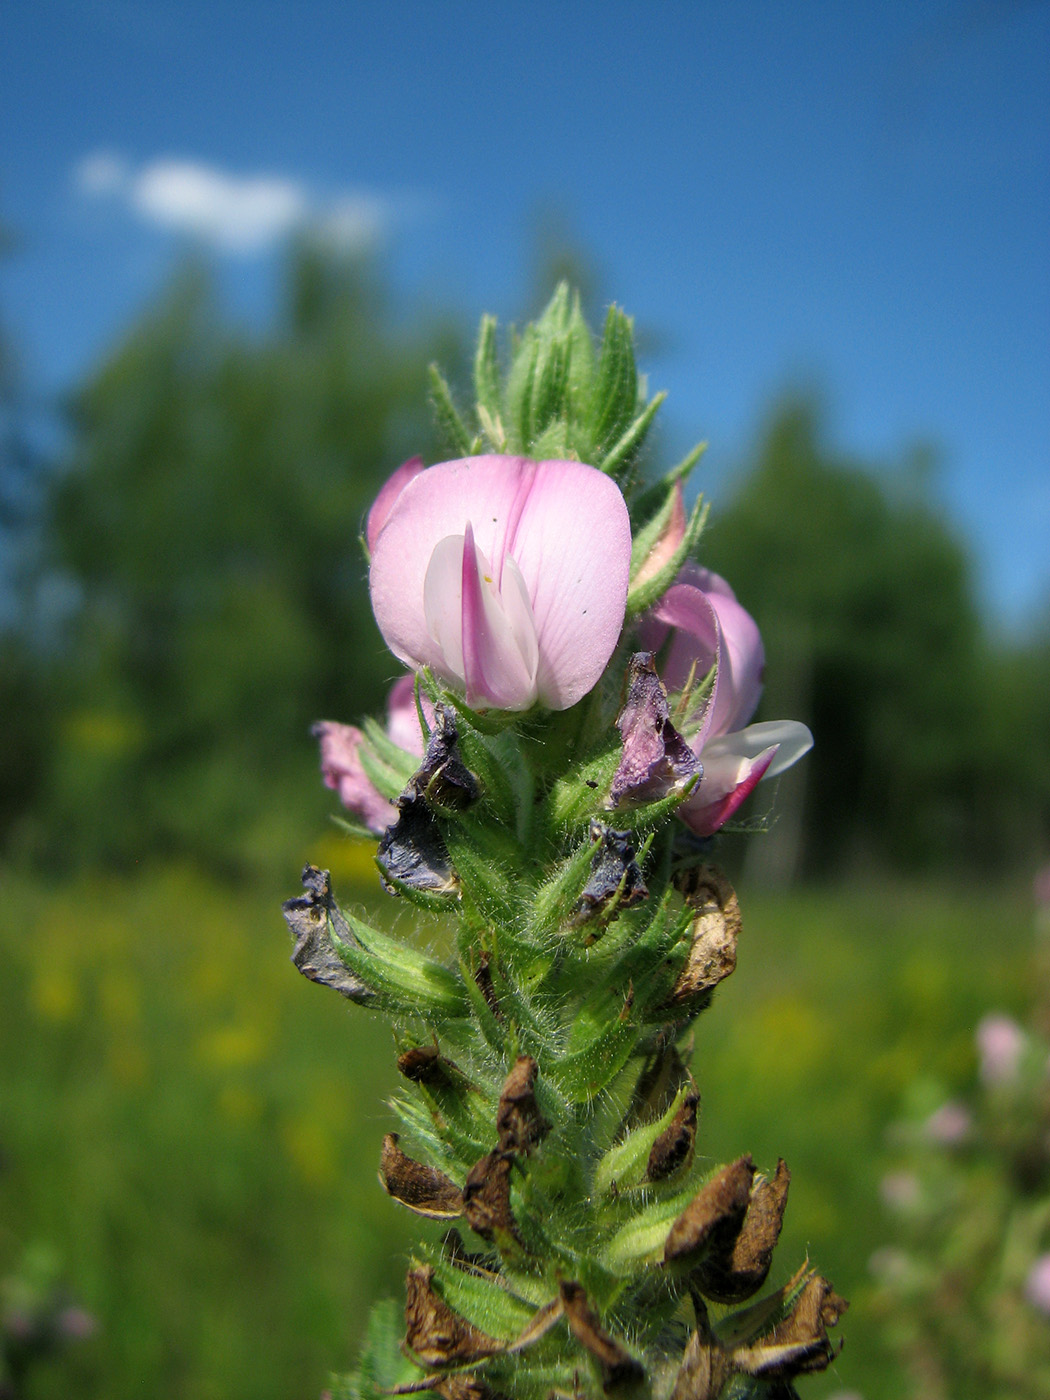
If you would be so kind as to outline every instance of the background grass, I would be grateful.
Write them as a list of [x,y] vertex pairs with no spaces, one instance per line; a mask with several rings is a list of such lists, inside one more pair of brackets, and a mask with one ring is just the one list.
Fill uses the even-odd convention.
[[[380,1140],[391,1119],[383,1104],[395,1081],[391,1034],[382,1020],[299,978],[290,964],[279,899],[295,892],[295,871],[271,888],[230,886],[185,867],[153,867],[123,879],[97,877],[56,885],[10,871],[0,880],[0,1063],[0,1274],[14,1266],[23,1247],[44,1242],[59,1251],[71,1289],[100,1322],[98,1334],[35,1374],[31,1397],[181,1397],[261,1400],[318,1395],[328,1370],[348,1367],[371,1299],[400,1291],[406,1253],[420,1226],[385,1197],[376,1179]],[[763,1167],[784,1155],[793,1173],[790,1205],[773,1277],[780,1283],[806,1255],[852,1300],[841,1361],[805,1389],[815,1399],[846,1387],[879,1400],[901,1394],[901,1383],[871,1310],[867,1259],[894,1234],[878,1202],[888,1124],[916,1095],[933,1103],[966,1085],[974,1073],[973,1027],[991,1007],[1023,1016],[1029,992],[1032,914],[1022,892],[884,884],[773,897],[743,891],[744,929],[738,968],[697,1026],[694,1069],[703,1097],[698,1150],[719,1162],[749,1150]],[[378,902],[365,850],[324,845],[312,855],[331,864],[343,903]],[[408,931],[410,916],[386,900],[386,914]]]

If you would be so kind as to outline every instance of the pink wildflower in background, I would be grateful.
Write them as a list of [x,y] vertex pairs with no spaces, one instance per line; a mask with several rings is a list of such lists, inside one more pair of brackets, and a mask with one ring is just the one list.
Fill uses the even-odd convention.
[[1029,1272],[1025,1284],[1025,1297],[1036,1309],[1050,1318],[1050,1252],[1036,1259]]
[[980,1061],[979,1070],[982,1081],[989,1086],[999,1086],[1011,1083],[1016,1080],[1025,1043],[1024,1033],[1014,1020],[1002,1014],[993,1013],[984,1017],[978,1026],[975,1037]]
[[925,1122],[924,1131],[927,1138],[944,1146],[955,1146],[967,1140],[971,1135],[973,1128],[972,1118],[967,1108],[958,1102],[950,1101],[940,1106]]

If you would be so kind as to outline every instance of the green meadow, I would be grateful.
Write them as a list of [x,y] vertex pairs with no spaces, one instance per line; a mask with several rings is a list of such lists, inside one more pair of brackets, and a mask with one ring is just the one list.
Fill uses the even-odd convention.
[[[53,1250],[72,1295],[98,1319],[97,1334],[32,1372],[29,1400],[75,1396],[112,1400],[274,1400],[318,1396],[330,1371],[348,1367],[372,1299],[399,1293],[408,1251],[421,1223],[385,1197],[376,1175],[381,1138],[393,1123],[385,1104],[396,1078],[390,1030],[381,1019],[302,979],[292,968],[279,900],[297,892],[297,869],[275,871],[270,886],[221,882],[189,865],[154,865],[126,875],[58,882],[12,869],[0,875],[0,929],[4,975],[0,990],[0,1275],[11,1272],[29,1246]],[[1032,912],[1024,890],[882,882],[777,895],[742,890],[744,928],[738,967],[696,1026],[693,1066],[703,1099],[698,1151],[720,1162],[749,1150],[762,1167],[784,1155],[794,1175],[773,1281],[779,1283],[807,1256],[851,1300],[840,1361],[805,1389],[815,1400],[845,1389],[878,1400],[901,1394],[901,1379],[882,1340],[867,1260],[895,1236],[877,1189],[890,1160],[888,1125],[917,1101],[934,1105],[973,1080],[973,1027],[989,1008],[1024,1016],[1030,995]],[[411,913],[379,894],[366,849],[325,836],[306,855],[330,866],[343,904],[378,907],[399,930],[411,930]]]

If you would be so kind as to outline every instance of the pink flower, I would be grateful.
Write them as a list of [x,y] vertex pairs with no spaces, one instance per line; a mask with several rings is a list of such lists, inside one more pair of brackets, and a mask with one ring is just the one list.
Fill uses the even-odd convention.
[[1050,1252],[1037,1258],[1027,1275],[1024,1290],[1027,1301],[1046,1316],[1050,1318]]
[[764,652],[756,623],[736,600],[733,590],[717,574],[690,564],[646,616],[640,628],[643,646],[655,652],[667,644],[660,671],[668,691],[680,691],[701,681],[716,664],[715,682],[705,705],[687,718],[682,730],[703,765],[703,775],[696,789],[679,810],[679,815],[698,835],[707,836],[720,828],[762,779],[778,776],[805,754],[814,742],[807,726],[795,721],[778,721],[747,725],[761,695]]
[[[326,785],[338,792],[342,804],[372,831],[380,834],[397,819],[397,810],[375,787],[363,768],[359,751],[365,735],[357,727],[324,720],[314,726],[313,732],[320,742],[322,776]],[[425,748],[415,705],[414,676],[407,675],[400,678],[391,689],[387,702],[387,733],[394,743],[413,756],[421,757]],[[430,702],[424,698],[424,709],[429,722],[432,718]]]
[[580,462],[482,456],[443,463],[420,472],[407,462],[383,489],[369,517],[368,534],[372,549],[370,584],[374,614],[388,646],[408,667],[428,667],[446,683],[464,692],[471,707],[523,710],[538,702],[556,711],[573,705],[597,683],[616,645],[624,619],[631,550],[630,524],[624,499],[612,478]]
[[955,1146],[964,1142],[970,1137],[973,1127],[971,1115],[965,1106],[955,1101],[948,1101],[931,1114],[924,1124],[924,1133],[928,1139],[944,1146]]
[[914,1173],[904,1170],[900,1170],[885,1174],[879,1184],[879,1193],[885,1205],[892,1209],[900,1211],[908,1211],[917,1207],[921,1200],[921,1188],[918,1178]]
[[1025,1044],[1024,1032],[1012,1019],[1002,1014],[993,1013],[984,1017],[979,1024],[975,1036],[980,1061],[979,1071],[982,1081],[989,1086],[1005,1085],[1014,1081],[1017,1076]]

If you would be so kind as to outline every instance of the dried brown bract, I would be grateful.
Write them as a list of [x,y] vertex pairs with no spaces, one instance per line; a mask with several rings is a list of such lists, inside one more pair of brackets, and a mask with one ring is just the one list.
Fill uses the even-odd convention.
[[526,1153],[549,1132],[550,1126],[539,1111],[534,1092],[538,1069],[536,1061],[528,1056],[520,1056],[507,1077],[500,1095],[496,1121],[500,1151]]
[[723,1168],[705,1184],[673,1224],[665,1241],[664,1264],[697,1264],[708,1251],[725,1249],[727,1242],[735,1240],[741,1228],[750,1198],[754,1169],[750,1155],[746,1155]]
[[501,1233],[518,1240],[516,1225],[510,1207],[510,1174],[513,1155],[497,1149],[478,1161],[468,1174],[463,1191],[463,1213],[471,1228],[484,1239],[491,1240]]
[[765,1282],[780,1233],[787,1201],[790,1173],[781,1158],[772,1178],[759,1177],[754,1183],[746,1213],[736,1239],[724,1241],[725,1247],[714,1246],[708,1251],[698,1269],[695,1282],[700,1292],[719,1303],[736,1303],[751,1297]]
[[644,1367],[634,1358],[623,1344],[602,1328],[598,1314],[591,1306],[581,1285],[574,1282],[562,1282],[560,1286],[561,1301],[568,1324],[574,1336],[599,1361],[605,1393],[613,1393],[618,1387],[644,1380]]
[[683,1006],[707,995],[736,968],[737,943],[741,929],[741,915],[735,891],[721,872],[710,866],[701,866],[682,873],[677,882],[688,905],[695,910],[689,956],[668,1000],[668,1007]]
[[433,1288],[434,1269],[429,1266],[417,1266],[409,1269],[406,1278],[406,1346],[427,1365],[444,1365],[476,1361],[503,1351],[503,1344],[482,1332],[452,1310],[442,1297]]
[[651,1182],[662,1180],[692,1162],[697,1125],[697,1113],[700,1097],[694,1086],[686,1096],[671,1123],[656,1139],[649,1154],[646,1177]]
[[415,1161],[400,1150],[398,1134],[390,1133],[384,1137],[380,1168],[380,1179],[388,1194],[416,1213],[431,1219],[452,1219],[464,1214],[463,1194],[451,1179],[438,1170]]
[[309,865],[303,870],[302,881],[306,893],[302,896],[285,901],[282,907],[285,919],[296,942],[291,959],[298,970],[309,979],[332,988],[348,999],[360,1003],[368,1003],[374,999],[374,992],[342,962],[330,929],[342,942],[353,942],[353,935],[349,925],[332,898],[328,872]]

